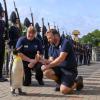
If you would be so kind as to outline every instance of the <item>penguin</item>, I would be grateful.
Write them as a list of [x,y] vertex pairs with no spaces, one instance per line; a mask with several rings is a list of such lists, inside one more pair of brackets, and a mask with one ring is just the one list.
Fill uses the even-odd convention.
[[[17,50],[13,50],[13,54],[12,61],[10,68],[10,81],[11,93],[13,96],[22,95],[26,95],[26,93],[24,92],[22,92],[22,86],[23,82],[24,72],[23,63],[21,58],[18,54],[18,51]],[[15,92],[16,89],[18,89],[18,93]]]

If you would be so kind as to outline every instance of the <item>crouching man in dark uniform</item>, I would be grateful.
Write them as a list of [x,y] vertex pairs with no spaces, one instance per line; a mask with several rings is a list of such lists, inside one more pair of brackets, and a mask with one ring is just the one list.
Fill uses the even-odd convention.
[[81,77],[77,79],[76,78],[78,73],[77,70],[77,65],[74,54],[72,45],[69,40],[65,39],[61,40],[59,33],[54,29],[50,29],[46,34],[47,38],[51,45],[49,49],[50,56],[51,56],[49,60],[50,61],[48,61],[44,63],[46,64],[41,67],[44,73],[44,75],[51,79],[55,80],[56,82],[57,83],[58,83],[60,87],[59,86],[59,91],[63,93],[64,94],[70,93],[75,87],[78,90],[83,88],[83,81],[82,77]]
[[4,78],[2,74],[3,65],[4,61],[5,47],[5,23],[3,19],[2,19],[4,16],[4,11],[1,4],[0,2],[0,82],[3,82],[8,80]]
[[[41,42],[36,38],[35,39],[36,31],[32,26],[29,26],[27,30],[27,35],[20,38],[19,39],[17,43],[16,48],[19,49],[20,54],[19,52],[19,54],[21,57],[23,61],[24,67],[25,76],[24,79],[24,86],[29,86],[31,83],[31,69],[34,69],[36,73],[35,77],[37,80],[39,84],[40,85],[44,85],[44,83],[42,79],[43,79],[43,73],[41,69],[41,66],[42,64],[38,62],[40,60],[37,58],[42,57],[43,51]],[[38,57],[35,56],[39,55],[38,56]],[[37,53],[38,51],[38,55]]]

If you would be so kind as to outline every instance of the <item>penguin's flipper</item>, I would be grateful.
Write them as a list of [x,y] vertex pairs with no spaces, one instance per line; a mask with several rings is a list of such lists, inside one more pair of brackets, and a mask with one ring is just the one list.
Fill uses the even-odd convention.
[[12,57],[10,65],[10,69],[9,67],[10,71],[10,87],[12,84],[12,73],[11,75],[12,72],[13,60],[14,62],[13,58],[14,57]]

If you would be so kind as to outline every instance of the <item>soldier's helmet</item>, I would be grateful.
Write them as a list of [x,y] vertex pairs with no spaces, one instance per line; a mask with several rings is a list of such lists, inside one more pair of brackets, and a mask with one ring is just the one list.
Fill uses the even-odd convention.
[[1,3],[0,4],[0,14],[1,16],[3,11],[4,13],[4,10]]
[[37,22],[35,25],[36,32],[41,32],[41,28]]
[[13,11],[10,16],[10,21],[15,24],[16,22],[17,16],[15,12],[16,11]]
[[31,24],[30,20],[26,17],[24,21],[24,25],[28,28]]

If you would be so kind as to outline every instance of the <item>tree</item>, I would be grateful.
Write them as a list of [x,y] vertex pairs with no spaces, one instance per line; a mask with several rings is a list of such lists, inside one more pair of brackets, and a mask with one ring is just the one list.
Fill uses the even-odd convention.
[[93,31],[94,32],[88,33],[89,34],[83,36],[80,40],[81,43],[90,43],[94,45],[92,46],[99,46],[100,44],[100,30],[97,29]]

